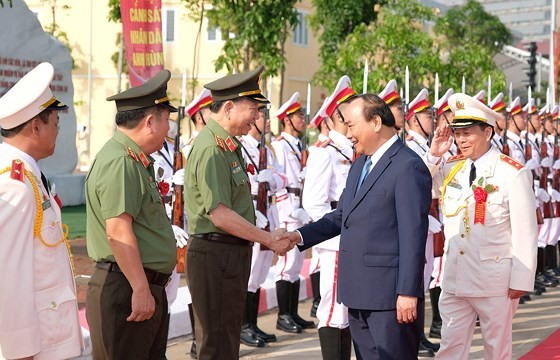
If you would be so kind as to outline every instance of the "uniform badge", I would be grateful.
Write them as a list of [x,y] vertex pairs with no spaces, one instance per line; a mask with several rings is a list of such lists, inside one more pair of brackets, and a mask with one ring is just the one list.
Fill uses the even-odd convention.
[[127,147],[127,153],[129,157],[130,157],[135,161],[139,161],[137,156],[134,152],[130,147]]
[[462,101],[458,100],[456,102],[456,109],[459,110],[464,110],[464,103]]
[[139,158],[145,168],[147,168],[148,167],[150,163],[148,159],[144,153],[140,151]]
[[232,169],[232,173],[235,174],[239,173],[240,172],[242,168],[241,167],[238,163],[234,161],[234,162],[231,163]]
[[16,159],[12,161],[11,174],[11,178],[18,181],[23,182],[24,180],[24,165],[22,161],[18,159]]
[[235,144],[231,137],[228,136],[225,142],[227,146],[230,151],[230,152],[234,152],[237,146]]
[[51,207],[51,203],[50,200],[47,200],[42,203],[42,207],[43,211],[46,210]]
[[226,149],[225,145],[222,139],[217,135],[215,135],[216,142],[219,148],[220,147],[224,152]]
[[456,179],[454,179],[447,185],[449,186],[460,190],[461,188],[462,190],[462,187]]

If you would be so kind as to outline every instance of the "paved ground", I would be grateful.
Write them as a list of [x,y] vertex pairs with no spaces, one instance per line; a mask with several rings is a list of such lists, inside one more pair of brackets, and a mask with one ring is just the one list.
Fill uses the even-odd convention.
[[[540,296],[534,296],[533,300],[520,306],[514,319],[513,332],[513,358],[518,359],[560,327],[560,288],[548,288],[547,292]],[[279,342],[270,344],[263,348],[253,348],[242,345],[240,352],[241,358],[246,360],[267,359],[282,360],[295,359],[320,360],[321,356],[317,330],[306,330],[301,334],[289,334],[275,330],[276,312],[272,310],[260,316],[258,322],[263,331],[276,333]],[[187,336],[169,340],[167,356],[168,360],[175,360],[189,358],[186,354],[190,349],[191,343],[190,336]],[[483,359],[482,337],[479,329],[477,327],[471,349],[471,359]],[[311,303],[311,299],[300,303],[300,314],[308,316]],[[426,314],[428,320],[431,316],[430,307],[428,302]],[[560,356],[560,352],[554,355]],[[552,353],[550,358],[554,358]]]
[[[513,332],[513,358],[518,359],[560,327],[560,287],[556,288],[548,288],[547,292],[540,296],[534,296],[533,300],[520,306],[514,319]],[[264,331],[275,333],[278,338],[278,342],[270,344],[263,348],[253,348],[241,345],[240,354],[242,359],[265,359],[284,360],[293,359],[320,360],[321,356],[317,330],[306,330],[301,334],[292,334],[280,332],[275,329],[277,310],[273,309],[259,316],[258,324]],[[191,344],[190,335],[169,340],[167,356],[169,360],[187,359]],[[77,274],[91,274],[93,266],[87,257],[83,240],[73,240],[71,243],[76,262]],[[471,359],[483,359],[482,337],[479,329],[477,327],[471,349]],[[87,279],[77,278],[79,304],[83,306]],[[311,304],[311,300],[307,300],[300,303],[300,313],[304,318],[309,319],[309,311]],[[428,297],[426,307],[426,322],[429,326],[431,312]],[[551,358],[560,358],[560,346],[557,354],[551,354]]]

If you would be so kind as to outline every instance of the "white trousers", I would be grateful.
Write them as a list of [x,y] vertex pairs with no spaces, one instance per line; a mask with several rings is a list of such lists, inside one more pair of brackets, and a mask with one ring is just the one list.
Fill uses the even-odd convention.
[[252,292],[255,293],[261,286],[265,282],[266,278],[271,266],[273,257],[273,252],[269,250],[261,251],[261,247],[260,243],[255,243],[253,247],[252,253],[251,268],[250,274],[248,282],[248,292]]
[[550,218],[546,218],[548,219],[543,219],[544,223],[540,225],[538,225],[538,235],[537,239],[539,248],[545,248],[549,241],[549,237],[551,230],[552,219]]
[[309,273],[310,275],[321,271],[320,263],[320,259],[318,250],[316,247],[312,247],[312,256],[310,262]]
[[321,300],[317,310],[317,317],[319,320],[318,328],[327,327],[343,329],[349,327],[348,316],[348,308],[341,303],[337,303],[336,299],[337,295],[338,256],[339,251],[318,248],[317,252],[320,259],[321,267],[320,288]]
[[[295,247],[283,256],[279,256],[277,262],[275,266],[275,281],[285,280],[293,283],[299,280],[299,276],[303,263],[304,257],[304,253],[299,251],[298,247]],[[288,231],[293,231],[301,226],[299,223],[283,223]]]
[[483,339],[485,360],[503,360],[512,358],[512,320],[519,300],[511,300],[507,295],[498,297],[459,297],[443,291],[440,298],[439,305],[441,317],[443,322],[441,332],[442,337],[440,350],[436,353],[436,359],[468,359],[476,320],[478,314]]

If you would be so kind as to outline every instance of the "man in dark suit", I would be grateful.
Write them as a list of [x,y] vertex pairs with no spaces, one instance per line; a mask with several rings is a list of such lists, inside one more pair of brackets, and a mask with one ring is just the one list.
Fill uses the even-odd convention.
[[356,152],[364,154],[355,161],[349,173],[345,189],[339,201],[338,208],[317,221],[285,235],[295,242],[295,237],[302,237],[299,246],[301,251],[337,235],[341,235],[338,264],[338,300],[349,308],[350,329],[358,359],[416,359],[420,336],[423,326],[418,320],[418,311],[423,311],[423,272],[425,260],[425,247],[431,198],[431,175],[419,156],[402,144],[394,132],[394,118],[389,107],[377,95],[365,94],[349,99],[341,110],[348,128],[347,137],[353,142]]

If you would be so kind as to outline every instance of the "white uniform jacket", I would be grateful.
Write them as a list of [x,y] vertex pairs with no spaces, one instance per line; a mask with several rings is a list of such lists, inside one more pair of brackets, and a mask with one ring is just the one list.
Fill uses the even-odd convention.
[[536,263],[537,227],[534,209],[535,199],[532,187],[532,174],[520,164],[491,147],[489,151],[475,162],[477,177],[473,184],[478,184],[482,179],[482,186],[492,186],[493,190],[488,193],[486,202],[482,204],[485,215],[484,224],[475,223],[475,201],[473,191],[469,183],[469,175],[472,161],[461,156],[451,158],[439,165],[431,165],[428,158],[428,165],[433,175],[433,189],[441,195],[446,239],[444,258],[444,273],[442,289],[457,296],[486,297],[507,295],[508,289],[533,291]]
[[[306,181],[303,193],[302,203],[303,207],[314,221],[318,220],[328,213],[332,211],[331,203],[338,201],[345,187],[348,174],[351,166],[353,155],[352,143],[343,135],[331,129],[328,139],[311,148],[307,162]],[[339,249],[339,242],[340,236],[328,240],[314,246],[320,248],[336,251]]]
[[[60,209],[53,196],[48,193],[41,180],[41,173],[35,160],[28,155],[3,142],[0,146],[0,225],[0,305],[0,358],[4,357],[10,359],[32,356],[36,359],[63,359],[80,356],[82,341],[74,279],[66,245],[63,239]],[[21,160],[26,172],[23,181],[12,178],[12,163],[15,158]],[[37,207],[38,201],[43,209],[42,220],[39,224]],[[34,225],[39,229],[39,236],[34,236]],[[51,244],[60,243],[56,246],[50,247],[42,243]]]
[[299,177],[301,170],[301,152],[300,148],[301,144],[298,138],[293,137],[289,134],[283,132],[272,144],[280,167],[279,171],[284,173],[286,177],[286,188],[280,189],[277,193],[277,206],[279,214],[279,220],[281,224],[286,223],[298,223],[300,221],[290,216],[291,212],[300,207],[300,197],[286,189],[287,188],[294,189],[301,189],[302,187]]

